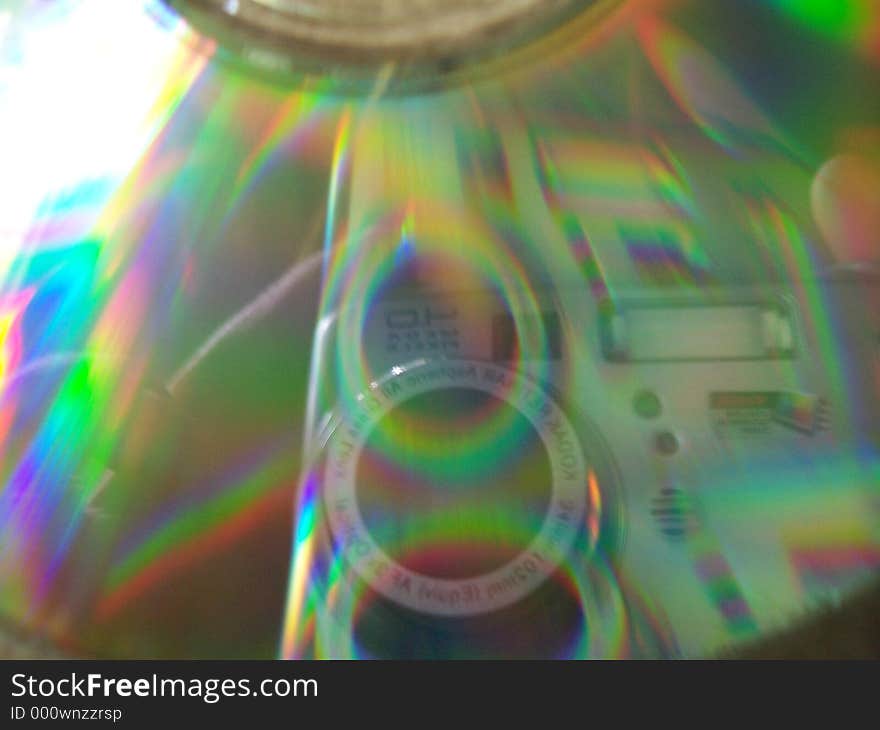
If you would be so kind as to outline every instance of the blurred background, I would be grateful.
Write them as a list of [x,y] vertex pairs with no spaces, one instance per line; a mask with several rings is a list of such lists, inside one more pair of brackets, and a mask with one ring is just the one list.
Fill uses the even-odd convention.
[[[393,90],[394,67],[363,65],[350,85],[344,67],[324,74],[320,56],[299,76],[228,46],[163,2],[10,0],[0,10],[0,637],[7,653],[132,657],[276,657],[286,596],[311,342],[321,295],[322,253],[332,206],[332,176],[353,152],[339,133],[341,118]],[[485,72],[489,91],[462,75],[451,89],[420,90],[412,104],[436,104],[471,125],[470,105],[515,98],[524,124],[570,127],[571,118],[588,116],[607,126],[662,127],[666,107],[674,107],[710,138],[724,142],[740,109],[760,109],[761,117],[744,124],[755,134],[772,134],[813,174],[813,184],[799,193],[822,239],[822,257],[850,266],[877,263],[880,211],[880,6],[872,0],[633,1],[617,3],[580,28],[571,53],[558,60],[546,48],[516,66],[495,65]],[[814,644],[819,654],[879,652],[875,611],[860,604],[860,638]],[[389,133],[408,115],[404,103],[389,111]]]

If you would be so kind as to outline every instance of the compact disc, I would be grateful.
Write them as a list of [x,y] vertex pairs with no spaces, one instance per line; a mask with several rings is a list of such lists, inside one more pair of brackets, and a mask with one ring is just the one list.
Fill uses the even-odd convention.
[[870,588],[880,568],[880,284],[873,182],[880,171],[879,11],[867,0],[812,4],[673,0],[456,0],[448,2],[181,0],[129,2],[12,0],[0,12],[0,590],[0,652],[47,656],[231,658],[303,657],[510,658],[702,657],[744,650]]

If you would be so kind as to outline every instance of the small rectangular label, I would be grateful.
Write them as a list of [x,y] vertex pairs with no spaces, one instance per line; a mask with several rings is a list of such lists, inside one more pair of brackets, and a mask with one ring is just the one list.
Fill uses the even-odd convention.
[[709,406],[713,424],[719,436],[747,438],[765,435],[780,426],[810,436],[826,428],[828,415],[827,404],[823,399],[813,394],[790,391],[732,391],[709,393]]

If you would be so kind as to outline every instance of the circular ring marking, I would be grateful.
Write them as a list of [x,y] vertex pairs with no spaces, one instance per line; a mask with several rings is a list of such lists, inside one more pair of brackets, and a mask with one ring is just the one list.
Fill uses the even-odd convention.
[[[537,587],[566,558],[581,527],[586,507],[586,482],[587,466],[576,431],[564,413],[537,382],[524,375],[490,363],[450,360],[394,368],[391,375],[373,384],[342,414],[328,445],[324,497],[332,535],[347,562],[371,587],[397,603],[423,613],[446,616],[474,615],[498,609],[516,602]],[[361,451],[375,423],[396,405],[417,394],[444,387],[472,388],[492,394],[518,409],[530,421],[542,439],[550,461],[552,477],[550,502],[539,532],[522,552],[499,568],[478,576],[455,580],[434,578],[405,568],[386,554],[372,538],[363,520],[356,496],[356,468]]]

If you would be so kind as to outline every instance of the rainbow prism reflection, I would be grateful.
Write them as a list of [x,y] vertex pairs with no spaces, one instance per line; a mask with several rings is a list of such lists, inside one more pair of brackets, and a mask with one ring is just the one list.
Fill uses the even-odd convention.
[[[880,10],[868,0],[743,3],[742,18],[724,2],[626,1],[601,27],[536,41],[536,59],[469,84],[412,96],[393,95],[394,68],[378,70],[373,88],[359,96],[344,95],[330,75],[283,85],[249,71],[162,2],[14,1],[0,9],[0,632],[36,636],[71,654],[119,657],[212,657],[701,656],[749,643],[818,607],[842,600],[875,579],[880,561],[880,371],[876,212],[826,223],[815,213],[835,204],[817,181],[830,160],[856,158],[866,180],[880,167],[880,116],[874,91],[880,69]],[[333,520],[326,476],[338,429],[362,413],[366,398],[445,361],[482,348],[485,334],[450,333],[442,315],[464,309],[487,322],[500,315],[497,372],[528,372],[528,380],[499,381],[453,412],[452,385],[439,402],[427,390],[363,432],[360,516],[373,542],[413,575],[455,576],[517,562],[541,532],[553,494],[540,481],[556,457],[532,448],[540,422],[504,403],[532,403],[534,384],[551,382],[586,449],[570,549],[522,601],[440,620],[394,600],[394,589],[369,584]],[[752,364],[733,367],[724,410],[702,397],[706,370],[609,366],[587,322],[617,322],[638,292],[721,307],[725,288],[755,285],[783,290],[826,392],[804,387],[796,365],[772,357],[764,367],[779,384],[766,407],[734,408],[728,395],[762,391],[748,385]],[[414,284],[434,292],[423,342],[401,334],[381,369],[368,336],[390,297],[402,297]],[[632,396],[660,384],[682,395],[656,421],[632,424]],[[737,44],[737,33],[761,31],[804,56],[754,58]],[[653,458],[645,480],[622,479],[667,426],[678,438],[674,458]],[[822,80],[822,54],[834,54],[842,80]],[[859,257],[848,261],[831,229],[857,241]],[[862,326],[874,327],[874,351],[853,349]],[[780,449],[745,433],[744,421],[758,434],[780,434]],[[562,306],[559,319],[541,319],[548,302]],[[580,423],[574,403],[599,403]],[[325,351],[330,330],[347,335]],[[443,640],[464,625],[467,641]]]

